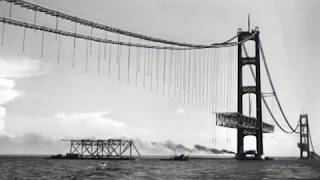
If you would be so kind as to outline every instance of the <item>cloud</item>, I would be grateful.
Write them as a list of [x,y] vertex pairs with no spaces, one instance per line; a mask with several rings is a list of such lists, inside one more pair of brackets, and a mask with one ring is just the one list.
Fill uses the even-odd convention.
[[36,76],[47,73],[50,69],[49,65],[42,62],[43,61],[28,58],[24,57],[0,57],[0,78],[24,78],[29,77]]
[[18,97],[19,93],[15,90],[13,88],[15,87],[15,83],[14,80],[4,79],[0,79],[0,105],[3,105],[11,101],[17,97]]
[[185,114],[186,114],[185,110],[181,108],[180,108],[176,110],[175,113],[184,115]]
[[6,109],[0,106],[0,135],[5,133],[3,131],[3,130],[5,126],[5,122],[2,120],[6,113]]
[[[18,91],[14,90],[13,88],[15,87],[15,83],[13,80],[5,79],[0,79],[0,105],[4,105],[18,97],[19,95]],[[2,106],[0,106],[0,134],[6,134],[4,130],[5,126],[4,118],[6,114],[6,109]]]
[[[15,81],[11,78],[24,78],[39,75],[44,73],[47,72],[49,66],[44,64],[43,64],[45,68],[41,67],[41,63],[42,64],[40,60],[30,60],[32,59],[17,57],[19,58],[0,57],[0,105],[4,105],[22,95],[22,92],[19,92],[13,88],[15,88]],[[6,109],[2,106],[0,106],[0,134],[4,134],[9,135],[3,130],[5,129],[5,125],[4,118],[6,114]]]
[[21,136],[13,137],[2,135],[0,135],[0,147],[1,145],[0,152],[2,154],[47,154],[66,153],[66,152],[68,148],[68,144],[59,140],[50,138],[37,134],[29,133],[31,134],[26,134]]
[[148,136],[153,133],[144,128],[138,127],[130,127],[123,122],[108,117],[109,112],[93,112],[91,113],[59,113],[54,116],[53,121],[57,122],[57,127],[59,127],[60,134],[66,137],[87,138],[85,137],[105,138],[136,137],[141,137]]

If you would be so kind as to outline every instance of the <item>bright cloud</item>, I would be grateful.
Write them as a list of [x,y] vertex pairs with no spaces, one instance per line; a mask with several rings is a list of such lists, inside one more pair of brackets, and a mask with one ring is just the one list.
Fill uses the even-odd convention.
[[180,114],[186,114],[185,110],[181,108],[180,108],[176,110],[175,113]]
[[151,132],[143,128],[135,127],[130,127],[124,123],[108,117],[109,113],[107,112],[95,112],[93,113],[59,113],[54,116],[54,121],[57,122],[57,126],[60,132],[60,136],[63,135],[64,137],[77,138],[88,138],[92,137],[99,138],[113,138],[128,137],[132,138],[135,137],[142,137],[147,136],[151,134]]
[[[15,81],[10,78],[24,78],[38,75],[42,74],[47,71],[49,66],[44,64],[43,63],[44,68],[40,66],[42,65],[40,60],[33,60],[26,58],[8,58],[0,57],[0,105],[4,105],[11,101],[12,101],[22,94],[18,92],[15,88]],[[2,134],[6,134],[4,130],[5,126],[4,118],[6,114],[6,109],[2,106],[0,106],[0,135]]]
[[6,113],[6,109],[0,106],[0,135],[4,133],[5,132],[2,132],[4,128],[5,124],[6,123],[2,120]]
[[46,73],[50,70],[50,66],[47,64],[43,63],[39,60],[36,60],[23,57],[11,58],[13,57],[0,57],[0,78],[23,78],[40,75]]
[[16,90],[12,89],[15,87],[15,83],[14,80],[4,79],[0,79],[0,105],[3,105],[11,101],[16,98],[19,94]]
[[[5,79],[0,79],[0,105],[4,105],[9,102],[15,99],[19,95],[18,91],[14,90],[13,88],[15,87],[15,83],[13,80]],[[6,109],[2,106],[0,106],[0,134],[7,134],[4,132],[5,124],[5,123],[3,119],[5,117],[6,113]]]

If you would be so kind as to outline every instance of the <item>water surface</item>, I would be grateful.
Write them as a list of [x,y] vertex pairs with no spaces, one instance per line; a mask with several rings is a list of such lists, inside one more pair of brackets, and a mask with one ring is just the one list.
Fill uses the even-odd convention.
[[40,157],[0,157],[0,179],[169,179],[240,179],[238,180],[247,179],[320,179],[320,161],[285,160],[263,161],[238,161],[231,159],[218,160],[212,159],[192,159],[189,161],[162,161],[153,159],[149,159],[133,161],[114,161],[92,160],[57,160]]

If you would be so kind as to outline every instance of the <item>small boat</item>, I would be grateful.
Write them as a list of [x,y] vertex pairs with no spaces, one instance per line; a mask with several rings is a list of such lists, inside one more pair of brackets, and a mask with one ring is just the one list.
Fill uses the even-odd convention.
[[187,156],[183,154],[182,154],[178,156],[172,156],[171,158],[165,159],[161,159],[159,160],[166,161],[188,161],[189,160],[189,156]]
[[60,154],[56,155],[52,155],[51,158],[54,159],[78,159],[81,157],[77,154],[72,154],[68,153],[65,155]]

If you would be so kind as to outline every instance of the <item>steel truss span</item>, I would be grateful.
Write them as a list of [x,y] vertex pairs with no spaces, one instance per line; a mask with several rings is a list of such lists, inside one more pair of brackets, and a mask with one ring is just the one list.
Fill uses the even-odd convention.
[[[242,128],[255,130],[258,129],[258,122],[256,118],[251,117],[240,114],[236,112],[232,112],[230,113],[216,113],[216,117],[217,121],[216,120],[216,125],[231,128]],[[270,124],[263,122],[263,132],[266,133],[273,133],[274,131],[274,126]]]
[[65,141],[69,141],[70,143],[70,151],[67,155],[66,157],[69,158],[92,159],[131,159],[135,156],[139,158],[140,154],[133,141],[132,140],[116,139],[96,140],[86,139],[82,139],[78,140],[72,139],[74,140],[62,140]]

